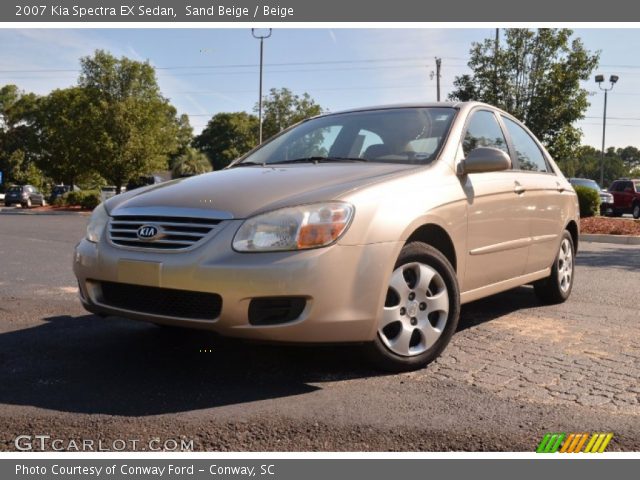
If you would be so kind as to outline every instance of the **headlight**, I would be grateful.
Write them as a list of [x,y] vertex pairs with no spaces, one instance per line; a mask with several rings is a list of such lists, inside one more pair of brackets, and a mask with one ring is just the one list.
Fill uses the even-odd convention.
[[100,204],[94,210],[89,220],[86,231],[86,239],[91,242],[96,243],[98,242],[103,232],[109,217],[107,212],[103,205],[104,204]]
[[288,251],[314,248],[327,246],[336,241],[344,232],[348,226],[353,216],[354,209],[352,205],[340,202],[324,203],[285,208],[256,216],[245,221],[234,237],[233,247],[236,251],[245,252],[276,251]]

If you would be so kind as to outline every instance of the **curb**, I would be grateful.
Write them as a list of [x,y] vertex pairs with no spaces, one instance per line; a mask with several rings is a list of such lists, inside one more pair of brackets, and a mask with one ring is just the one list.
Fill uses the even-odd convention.
[[24,211],[16,210],[18,211],[11,210],[7,211],[0,208],[0,215],[13,215],[36,216],[59,216],[72,215],[86,216],[92,213],[83,211],[81,212],[65,211],[57,211],[36,212]]
[[640,236],[620,235],[598,234],[580,234],[580,241],[596,243],[605,243],[627,245],[640,245]]

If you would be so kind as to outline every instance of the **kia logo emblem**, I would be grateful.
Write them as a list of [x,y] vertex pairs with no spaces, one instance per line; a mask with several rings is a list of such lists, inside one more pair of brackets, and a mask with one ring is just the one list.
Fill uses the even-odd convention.
[[147,240],[145,241],[153,240],[159,237],[160,232],[158,227],[153,225],[144,225],[139,227],[137,231],[137,237],[142,240]]

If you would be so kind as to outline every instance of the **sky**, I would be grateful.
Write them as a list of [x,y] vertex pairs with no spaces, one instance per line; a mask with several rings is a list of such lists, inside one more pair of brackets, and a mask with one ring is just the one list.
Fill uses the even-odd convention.
[[[57,29],[0,29],[0,85],[14,83],[27,92],[45,94],[54,89],[73,85],[77,81],[80,57],[90,55],[97,49],[109,50],[113,55],[148,61],[155,67],[162,92],[181,113],[188,113],[195,133],[199,133],[213,114],[223,111],[252,111],[258,99],[259,43],[247,28],[149,29]],[[297,94],[307,92],[323,107],[331,111],[389,103],[436,100],[435,56],[442,58],[442,99],[452,90],[455,76],[469,71],[466,65],[471,42],[495,36],[495,29],[374,29],[332,28],[296,29],[276,28],[264,43],[264,64],[263,89],[287,87]],[[582,39],[587,49],[601,52],[600,65],[595,73],[616,74],[621,78],[608,97],[606,146],[622,147],[630,145],[640,146],[640,44],[640,29],[575,29],[575,35]],[[584,132],[583,143],[600,148],[602,140],[602,120],[604,96],[594,81],[590,80],[584,85],[592,94],[585,119],[578,124]]]

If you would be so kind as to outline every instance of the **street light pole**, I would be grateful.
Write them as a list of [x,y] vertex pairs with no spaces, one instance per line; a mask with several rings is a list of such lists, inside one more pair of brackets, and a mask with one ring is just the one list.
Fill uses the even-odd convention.
[[603,125],[602,142],[601,156],[600,169],[600,186],[604,188],[604,172],[605,150],[606,126],[607,107],[608,91],[612,90],[614,86],[617,82],[619,78],[617,75],[610,75],[609,81],[611,86],[608,88],[601,86],[604,81],[604,76],[599,74],[595,78],[596,83],[598,83],[600,89],[604,91]]
[[259,109],[259,144],[263,143],[262,142],[262,106],[263,100],[262,91],[263,69],[263,42],[265,38],[269,38],[273,32],[271,28],[268,29],[268,34],[264,35],[257,35],[255,32],[256,28],[252,28],[251,31],[253,37],[260,40],[260,59],[259,82],[259,103],[258,101]]

